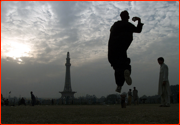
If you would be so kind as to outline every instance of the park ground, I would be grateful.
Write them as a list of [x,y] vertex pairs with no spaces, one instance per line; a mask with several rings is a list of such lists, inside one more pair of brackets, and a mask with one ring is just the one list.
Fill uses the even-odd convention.
[[51,105],[43,106],[33,106],[35,107],[29,106],[2,106],[1,109],[1,123],[4,124],[68,124],[95,124],[93,123],[100,124],[136,124],[178,124],[179,122],[179,104],[171,104],[171,107],[159,107],[159,104],[141,104],[139,105],[133,106],[135,105],[128,106],[122,109],[120,105],[63,105],[49,106]]

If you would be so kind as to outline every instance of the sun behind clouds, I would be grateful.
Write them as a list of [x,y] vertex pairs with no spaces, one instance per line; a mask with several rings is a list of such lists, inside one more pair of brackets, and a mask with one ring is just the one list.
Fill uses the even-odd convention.
[[5,55],[8,57],[10,57],[16,60],[16,59],[21,62],[22,62],[21,57],[28,57],[31,55],[29,54],[31,50],[30,48],[31,47],[27,45],[22,43],[14,42],[10,42],[12,43],[9,43],[10,48],[9,46],[7,53]]

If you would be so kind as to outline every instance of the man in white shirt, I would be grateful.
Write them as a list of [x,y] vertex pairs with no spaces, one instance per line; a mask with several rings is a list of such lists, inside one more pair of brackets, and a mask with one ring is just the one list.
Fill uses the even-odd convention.
[[170,107],[170,97],[171,93],[168,77],[168,66],[164,63],[164,59],[163,57],[159,57],[157,60],[160,65],[160,71],[159,80],[158,95],[162,96],[161,97],[161,103],[160,107]]

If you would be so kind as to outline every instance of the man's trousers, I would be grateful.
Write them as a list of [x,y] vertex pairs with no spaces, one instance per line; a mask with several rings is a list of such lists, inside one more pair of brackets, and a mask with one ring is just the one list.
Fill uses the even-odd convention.
[[128,57],[127,60],[122,63],[121,62],[117,65],[113,65],[113,69],[115,70],[114,76],[115,74],[115,79],[117,86],[123,86],[125,81],[124,72],[126,69],[130,71],[131,73],[131,69],[130,60]]
[[167,92],[166,90],[164,91],[163,92],[161,96],[161,105],[165,105],[169,106],[170,104],[170,97]]

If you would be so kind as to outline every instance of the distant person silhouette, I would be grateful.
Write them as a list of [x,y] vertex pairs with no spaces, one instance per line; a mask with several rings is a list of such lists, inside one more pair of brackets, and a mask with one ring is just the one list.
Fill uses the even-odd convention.
[[132,97],[132,93],[131,89],[129,89],[128,94],[128,105],[131,105]]
[[127,84],[130,85],[132,84],[132,80],[130,76],[131,72],[131,67],[130,62],[131,62],[130,58],[127,57],[127,50],[129,47],[133,39],[133,33],[140,33],[142,30],[143,24],[141,23],[141,19],[138,17],[134,17],[131,19],[135,22],[137,19],[138,21],[137,27],[135,27],[132,23],[128,22],[129,18],[129,14],[126,10],[121,12],[120,16],[122,20],[120,21],[115,22],[112,26],[110,30],[110,36],[108,44],[108,59],[111,65],[115,71],[115,79],[117,86],[116,90],[114,91],[121,93],[122,85],[123,87],[125,80]]
[[134,87],[133,94],[134,105],[138,104],[138,89],[137,91],[136,87]]
[[9,104],[9,100],[7,98],[5,101],[5,105],[8,106]]
[[1,95],[1,106],[3,106],[5,104],[4,99],[2,93]]
[[26,106],[25,100],[22,96],[21,100],[20,100],[18,105],[24,104]]
[[126,108],[126,102],[125,104],[127,94],[125,93],[127,92],[123,92],[120,96],[121,96],[121,106],[122,108]]
[[32,91],[31,92],[31,100],[32,106],[34,106],[36,101],[36,99]]

